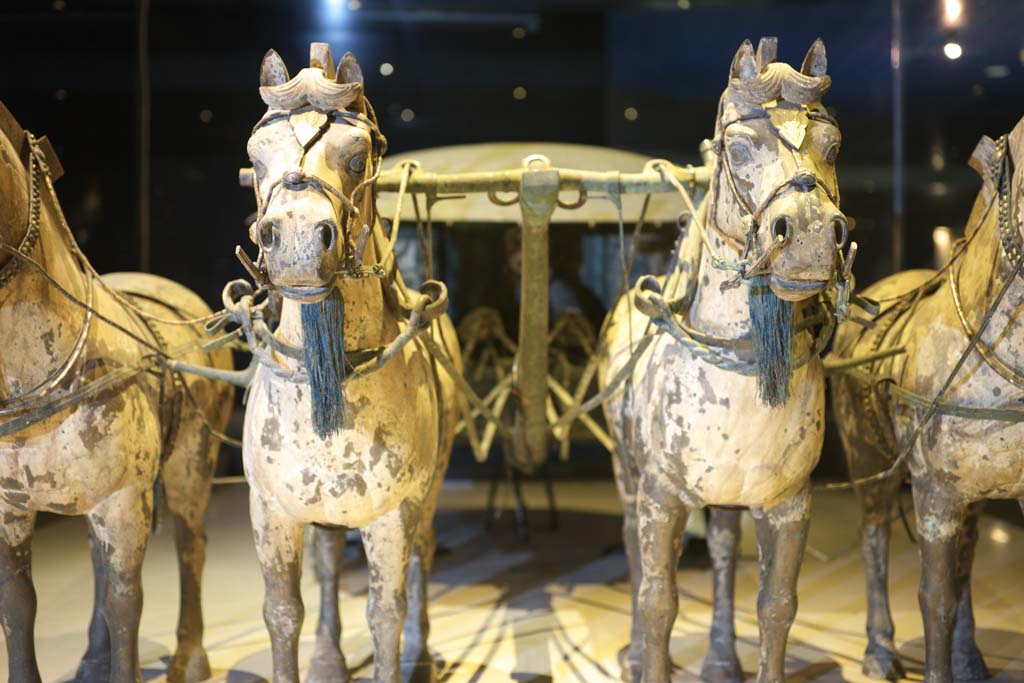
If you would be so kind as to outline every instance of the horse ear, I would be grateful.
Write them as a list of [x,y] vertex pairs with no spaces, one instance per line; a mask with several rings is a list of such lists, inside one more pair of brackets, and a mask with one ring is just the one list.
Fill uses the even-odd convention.
[[977,144],[968,162],[968,166],[977,172],[986,183],[991,182],[991,175],[990,171],[996,152],[996,146],[994,141],[987,135],[981,138]]
[[731,78],[743,80],[752,80],[756,78],[758,71],[755,55],[751,42],[748,40],[744,40],[737,52],[732,63],[731,70]]
[[310,62],[309,66],[313,68],[320,68],[328,79],[335,79],[335,68],[329,43],[319,42],[310,43]]
[[759,71],[763,71],[768,65],[776,61],[777,55],[778,37],[762,37],[759,42],[756,55],[757,66]]
[[338,64],[336,79],[338,83],[357,83],[361,85],[364,83],[363,74],[356,58],[351,52],[346,52]]
[[283,60],[275,50],[269,49],[262,60],[260,71],[260,86],[275,86],[283,84],[289,80],[289,75]]
[[815,77],[821,77],[825,75],[827,70],[827,60],[825,47],[821,38],[817,38],[811,46],[803,62],[801,69],[802,74]]

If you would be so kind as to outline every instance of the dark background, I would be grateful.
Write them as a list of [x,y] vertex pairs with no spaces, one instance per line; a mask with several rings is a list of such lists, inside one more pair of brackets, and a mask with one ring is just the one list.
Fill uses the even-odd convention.
[[[903,263],[892,262],[893,73],[889,56],[893,32],[892,0],[829,1],[685,0],[620,1],[374,0],[154,0],[146,11],[137,0],[5,0],[0,7],[0,98],[26,128],[52,139],[67,173],[57,185],[68,219],[86,253],[100,271],[138,269],[145,260],[139,249],[140,16],[148,16],[149,85],[151,92],[150,270],[181,281],[216,304],[223,281],[243,275],[232,253],[235,244],[247,243],[245,218],[254,209],[251,191],[236,185],[249,131],[264,109],[257,92],[259,63],[267,48],[276,48],[294,73],[307,64],[310,41],[330,41],[336,60],[348,49],[357,55],[392,152],[469,142],[549,140],[616,147],[683,162],[698,162],[697,143],[712,133],[715,104],[726,83],[730,61],[742,39],[778,35],[781,59],[798,66],[813,39],[824,37],[834,86],[825,101],[840,122],[845,143],[838,164],[843,209],[858,222],[854,237],[862,247],[856,270],[862,284],[902,267],[931,266],[934,226],[962,227],[978,187],[977,177],[964,165],[980,136],[1007,133],[1024,113],[1024,3],[1014,0],[963,0],[964,15],[958,28],[943,26],[943,0],[901,0],[905,119],[905,231]],[[944,57],[942,47],[950,39],[963,45],[963,56],[955,62]],[[394,73],[385,78],[378,68],[383,61],[394,65]],[[515,86],[526,87],[526,99],[513,99]],[[623,116],[627,106],[638,110],[636,121]],[[416,113],[410,122],[401,118],[403,108]]]

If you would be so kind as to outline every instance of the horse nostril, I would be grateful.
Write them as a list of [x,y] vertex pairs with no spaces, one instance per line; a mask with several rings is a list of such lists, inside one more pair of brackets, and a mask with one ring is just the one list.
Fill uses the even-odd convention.
[[336,234],[336,228],[332,223],[324,221],[318,224],[317,228],[325,251],[330,251],[335,244]]
[[848,225],[846,220],[840,216],[836,216],[832,221],[832,225],[835,236],[836,247],[841,248],[845,246],[848,236]]
[[275,225],[272,221],[267,221],[259,227],[258,235],[261,248],[266,251],[270,251],[277,245],[278,237],[278,232]]
[[789,218],[785,216],[779,216],[772,222],[772,233],[773,239],[777,239],[778,237],[789,238],[790,234],[791,223]]

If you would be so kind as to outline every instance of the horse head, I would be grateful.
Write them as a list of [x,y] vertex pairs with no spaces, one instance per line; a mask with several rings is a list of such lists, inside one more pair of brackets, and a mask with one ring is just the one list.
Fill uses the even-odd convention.
[[312,420],[315,431],[323,438],[340,429],[344,421],[343,380],[346,374],[344,303],[337,285],[339,279],[361,279],[363,254],[373,252],[368,240],[375,223],[373,186],[386,145],[369,102],[364,98],[362,72],[354,56],[347,52],[335,67],[328,44],[312,43],[310,64],[291,79],[281,57],[271,49],[263,59],[260,72],[260,96],[269,108],[254,128],[246,147],[254,169],[257,219],[250,228],[250,238],[260,247],[260,261],[273,287],[286,297],[301,304],[304,363],[311,388]]
[[263,59],[260,72],[260,94],[269,109],[254,128],[246,148],[254,169],[258,213],[249,235],[258,246],[271,283],[286,296],[308,304],[323,300],[333,289],[336,279],[361,265],[367,237],[374,224],[372,187],[386,144],[377,127],[373,111],[363,94],[363,75],[355,57],[348,53],[334,66],[329,46],[321,42],[312,45],[310,64],[291,79],[281,57],[271,49]]
[[842,141],[838,125],[820,102],[830,86],[825,49],[820,39],[811,46],[799,71],[776,61],[777,39],[764,37],[755,53],[749,40],[741,45],[732,62],[729,83],[721,98],[714,145],[718,158],[715,179],[717,189],[711,224],[721,236],[754,261],[772,250],[764,264],[772,292],[785,301],[800,301],[821,292],[834,272],[838,250],[847,242],[847,219],[839,208],[839,197],[834,164]]

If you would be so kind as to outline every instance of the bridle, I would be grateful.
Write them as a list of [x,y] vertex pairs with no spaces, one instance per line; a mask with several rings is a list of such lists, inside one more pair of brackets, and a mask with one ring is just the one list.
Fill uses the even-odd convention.
[[[741,249],[741,261],[733,264],[718,257],[713,258],[717,267],[740,271],[742,279],[746,280],[766,272],[771,255],[788,241],[789,235],[776,236],[769,247],[762,253],[757,237],[763,215],[771,205],[789,190],[795,188],[805,192],[820,190],[838,210],[840,205],[838,188],[831,188],[811,170],[802,168],[796,152],[800,149],[789,141],[774,124],[767,110],[762,108],[759,113],[732,118],[722,124],[721,133],[712,142],[712,148],[719,160],[716,186],[720,184],[719,178],[724,175],[733,197],[744,213],[742,220],[745,239],[742,243],[719,226],[717,220],[717,205],[711,205],[712,216],[709,222],[712,228],[728,242]],[[759,205],[754,202],[739,189],[735,172],[724,144],[724,133],[729,127],[753,120],[767,120],[770,130],[793,154],[797,169],[793,175],[779,183]],[[800,105],[808,120],[824,122],[839,127],[835,119],[825,112]],[[847,229],[844,222],[841,240],[837,240],[837,249],[841,250],[847,239]],[[757,261],[750,262],[752,255]]]
[[[333,208],[335,198],[341,206],[334,210],[343,250],[342,266],[335,274],[336,279],[384,278],[385,273],[381,263],[363,267],[362,256],[375,219],[373,187],[381,171],[381,159],[387,148],[387,140],[380,131],[372,106],[365,99],[368,115],[343,110],[321,111],[310,105],[293,109],[268,111],[253,128],[251,135],[266,126],[305,112],[316,111],[325,115],[325,120],[316,133],[303,145],[302,154],[296,167],[288,170],[271,183],[265,194],[261,194],[259,178],[253,184],[257,207],[256,226],[260,225],[277,190],[281,188],[296,191],[312,190],[327,198]],[[305,172],[304,165],[307,154],[334,124],[354,125],[361,122],[369,130],[371,137],[371,155],[364,176],[349,196],[319,176]],[[270,285],[263,244],[258,238],[259,254],[256,264],[260,284]],[[356,222],[361,219],[362,223],[358,230],[358,237],[354,239]]]
[[[997,227],[1000,249],[1011,269],[1010,278],[1022,277],[1021,261],[1024,256],[1022,249],[1022,237],[1011,221],[1012,207],[1017,198],[1012,191],[1013,166],[1008,147],[1008,135],[1003,135],[995,142],[995,152],[989,173],[996,187],[996,192],[992,202],[986,210],[986,217],[994,204],[997,209]],[[976,344],[976,350],[989,367],[997,374],[1018,388],[1024,389],[1024,372],[1002,358],[995,349],[979,337]],[[975,333],[975,328],[968,318],[959,293],[959,269],[952,265],[948,271],[952,300],[964,333],[971,339]],[[985,327],[995,310],[993,305],[987,312],[981,327]],[[956,255],[963,253],[964,249],[960,249]],[[974,234],[981,230],[980,225]]]

